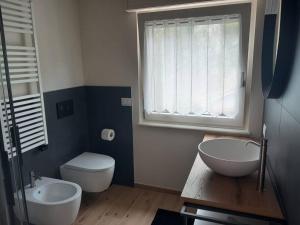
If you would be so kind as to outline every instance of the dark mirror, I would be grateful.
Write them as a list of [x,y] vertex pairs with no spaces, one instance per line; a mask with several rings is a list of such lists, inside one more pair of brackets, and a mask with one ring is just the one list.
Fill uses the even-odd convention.
[[263,93],[265,98],[279,98],[282,94],[285,88],[289,78],[290,70],[292,66],[293,58],[293,50],[295,47],[295,40],[297,27],[296,22],[296,16],[297,0],[291,0],[287,1],[283,0],[266,0],[266,12],[264,26],[262,58],[262,83]]

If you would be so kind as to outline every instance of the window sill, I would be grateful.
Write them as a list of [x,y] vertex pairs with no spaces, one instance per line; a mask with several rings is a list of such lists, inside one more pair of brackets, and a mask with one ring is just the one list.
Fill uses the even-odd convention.
[[138,125],[143,126],[155,127],[160,128],[171,128],[175,129],[194,130],[208,132],[219,133],[226,134],[245,135],[251,135],[248,129],[227,128],[208,127],[192,125],[175,124],[171,124],[159,122],[147,121],[143,120],[145,121],[139,121]]

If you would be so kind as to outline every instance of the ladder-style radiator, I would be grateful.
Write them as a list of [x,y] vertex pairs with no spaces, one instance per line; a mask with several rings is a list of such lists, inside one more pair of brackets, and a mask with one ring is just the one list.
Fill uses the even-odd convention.
[[[31,1],[25,0],[0,0],[6,42],[7,58],[9,71],[9,75],[13,96],[13,105],[15,113],[16,123],[18,127],[22,153],[48,144],[47,129],[46,124],[44,102],[40,74],[40,70],[38,50],[37,44],[32,5]],[[10,133],[11,119],[11,111],[9,101],[6,94],[7,84],[4,61],[2,48],[0,52],[2,95],[0,102],[0,119],[5,147],[11,158],[16,154],[16,150],[13,145]]]

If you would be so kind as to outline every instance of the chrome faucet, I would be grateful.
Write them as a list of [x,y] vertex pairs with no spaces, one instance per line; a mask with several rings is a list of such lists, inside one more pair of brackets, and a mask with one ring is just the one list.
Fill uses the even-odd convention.
[[41,177],[34,174],[36,173],[34,171],[30,171],[30,175],[29,173],[30,177],[30,188],[34,188],[36,185],[35,181],[38,179],[39,180],[41,180]]
[[250,143],[255,145],[259,147],[262,147],[260,146],[262,145],[257,142],[250,140],[247,142],[246,142],[245,146],[247,147]]
[[258,177],[257,185],[257,189],[259,192],[263,192],[264,191],[265,177],[267,153],[267,143],[268,141],[264,136],[261,140],[261,144],[258,143],[254,141],[249,141],[245,144],[246,148],[250,143],[255,145],[259,147],[260,147],[260,163]]
[[257,189],[259,192],[263,192],[264,191],[265,177],[266,168],[267,158],[267,146],[268,140],[264,137],[261,142],[260,149],[261,147],[260,154],[260,165],[259,172],[258,176]]

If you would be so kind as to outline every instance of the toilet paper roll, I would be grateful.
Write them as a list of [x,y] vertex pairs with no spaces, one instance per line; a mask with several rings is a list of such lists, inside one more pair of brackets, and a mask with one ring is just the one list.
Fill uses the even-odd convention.
[[101,133],[101,136],[102,140],[111,141],[115,138],[115,131],[112,129],[103,129]]

